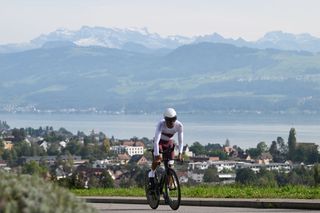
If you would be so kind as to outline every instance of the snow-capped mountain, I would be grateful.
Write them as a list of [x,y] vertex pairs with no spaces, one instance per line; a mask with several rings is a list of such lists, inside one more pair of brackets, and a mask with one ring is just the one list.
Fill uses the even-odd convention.
[[38,46],[50,41],[69,41],[74,43],[80,46],[101,46],[111,48],[116,48],[120,49],[128,43],[135,43],[146,47],[151,49],[168,48],[172,49],[177,47],[183,44],[190,42],[189,38],[178,36],[173,36],[165,38],[155,33],[151,33],[145,28],[142,29],[134,28],[121,29],[117,28],[90,27],[89,27],[85,26],[80,29],[81,30],[72,31],[64,29],[59,29],[53,32],[46,35],[41,35],[30,42]]
[[259,48],[272,48],[286,50],[301,50],[313,52],[319,52],[320,50],[320,39],[311,35],[307,33],[299,34],[295,34],[287,33],[280,31],[272,31],[274,32],[269,32],[265,34],[263,38],[260,39],[255,42],[255,46]]
[[250,46],[250,42],[248,42],[241,38],[236,39],[226,38],[225,38],[217,33],[215,33],[211,34],[202,36],[199,36],[195,38],[194,42],[200,43],[201,42],[208,42],[219,43],[223,43],[232,44],[236,46]]
[[59,29],[48,34],[43,34],[27,43],[21,44],[10,44],[0,46],[0,53],[18,52],[30,49],[39,48],[49,42],[71,42],[79,46],[100,46],[110,48],[114,48],[147,53],[154,50],[165,49],[174,49],[180,46],[193,43],[207,42],[216,43],[225,43],[234,45],[240,47],[248,47],[261,49],[270,48],[285,50],[294,50],[301,51],[320,52],[320,39],[306,33],[302,34],[293,34],[280,31],[267,32],[264,36],[256,41],[252,42],[247,41],[241,38],[235,39],[229,38],[225,38],[217,33],[191,37],[176,35],[164,37],[156,33],[149,32],[147,28],[126,28],[124,29],[116,28],[94,27],[84,26],[78,30]]

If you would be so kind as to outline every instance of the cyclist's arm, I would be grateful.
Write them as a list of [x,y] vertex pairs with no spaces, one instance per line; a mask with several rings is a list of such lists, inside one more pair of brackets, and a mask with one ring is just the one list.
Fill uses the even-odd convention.
[[183,136],[184,138],[183,130],[183,126],[181,123],[179,128],[178,135],[179,149],[179,153],[182,154],[183,150],[183,138],[184,140]]
[[161,122],[159,122],[156,128],[154,140],[154,156],[159,156],[159,143],[161,136]]

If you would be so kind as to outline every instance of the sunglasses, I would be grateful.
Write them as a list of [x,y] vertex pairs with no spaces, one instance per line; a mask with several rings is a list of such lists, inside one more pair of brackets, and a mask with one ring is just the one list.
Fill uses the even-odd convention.
[[177,117],[173,117],[171,118],[165,117],[165,121],[168,122],[175,122],[177,119]]

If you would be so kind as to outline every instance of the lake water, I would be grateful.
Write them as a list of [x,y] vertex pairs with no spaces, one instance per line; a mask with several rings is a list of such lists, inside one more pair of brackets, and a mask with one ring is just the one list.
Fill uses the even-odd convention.
[[[294,127],[296,131],[297,142],[314,142],[320,145],[320,117],[311,115],[298,116],[294,115],[289,116],[275,115],[270,116],[264,115],[233,115],[211,114],[180,114],[178,119],[183,122],[184,126],[185,143],[190,145],[197,140],[204,145],[210,143],[217,143],[224,144],[227,138],[232,145],[237,145],[243,148],[255,147],[258,142],[265,141],[268,145],[279,136],[287,142],[290,128]],[[109,137],[113,136],[119,139],[127,139],[135,136],[140,138],[145,137],[152,138],[154,134],[156,124],[162,115],[126,115],[72,114],[47,114],[0,114],[0,121],[7,121],[11,128],[20,128],[31,127],[35,128],[51,126],[55,129],[63,127],[72,132],[82,131],[88,134],[92,131],[105,133]]]

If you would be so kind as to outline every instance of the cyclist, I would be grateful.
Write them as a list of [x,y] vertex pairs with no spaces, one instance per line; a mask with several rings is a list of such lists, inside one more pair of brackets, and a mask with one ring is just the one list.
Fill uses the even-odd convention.
[[173,137],[177,132],[178,134],[179,150],[178,159],[182,161],[183,143],[183,124],[177,120],[177,115],[176,111],[172,108],[167,108],[164,113],[164,118],[158,122],[155,133],[154,144],[154,161],[153,159],[151,170],[148,175],[150,183],[150,188],[154,188],[154,183],[155,171],[158,165],[161,163],[162,157],[160,153],[168,149],[173,150],[168,154],[169,162],[169,166],[172,166],[174,162],[174,149],[175,145],[173,142]]

